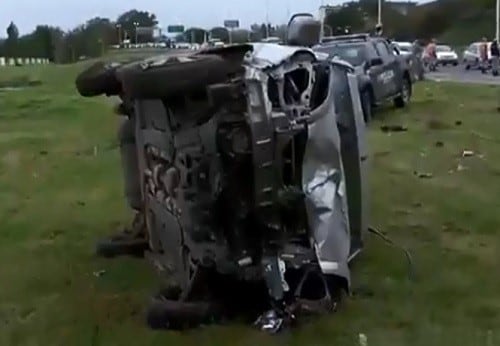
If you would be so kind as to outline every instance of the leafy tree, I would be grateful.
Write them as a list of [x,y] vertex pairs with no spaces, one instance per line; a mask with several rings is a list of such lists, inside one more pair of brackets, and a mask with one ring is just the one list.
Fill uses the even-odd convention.
[[19,32],[17,27],[12,20],[6,30],[7,34],[7,38],[5,43],[5,47],[6,55],[9,56],[15,56],[17,52],[17,45],[19,36]]
[[[129,38],[135,39],[137,27],[154,28],[158,23],[155,14],[134,9],[121,14],[115,22],[107,18],[95,17],[67,32],[49,25],[38,25],[31,34],[20,36],[16,25],[12,21],[7,28],[7,38],[0,42],[0,56],[47,58],[56,62],[68,62],[75,61],[82,57],[97,57],[102,55],[108,46],[119,43],[119,24],[122,38],[126,33]],[[491,37],[494,32],[495,0],[437,0],[414,8],[405,16],[393,9],[388,1],[384,1],[383,16],[384,31],[389,37],[402,40],[438,38],[450,38],[450,43],[466,43],[465,41],[476,40],[483,36]],[[346,28],[353,32],[365,32],[373,30],[377,20],[378,0],[360,0],[346,3],[335,12],[328,13],[325,19],[325,35],[343,33]],[[286,25],[273,26],[267,23],[251,24],[250,32],[240,29],[232,31],[233,42],[259,41],[268,36],[277,36],[284,39],[286,35]],[[204,41],[205,31],[199,28],[191,28],[176,39],[200,43]],[[229,42],[229,33],[226,28],[217,27],[210,30],[212,38],[218,38],[225,42]],[[137,36],[139,42],[148,42],[152,40],[152,30],[146,30]]]
[[270,34],[268,31],[268,28],[266,24],[264,23],[263,22],[260,26],[260,35],[262,38],[266,38],[271,35]]
[[325,19],[325,23],[332,28],[333,34],[343,34],[347,30],[350,32],[362,32],[368,30],[367,26],[366,13],[361,5],[353,2],[345,4],[340,10],[328,13]]
[[137,27],[144,27],[151,28],[155,27],[158,23],[156,15],[147,11],[141,11],[134,9],[124,13],[118,17],[116,23],[120,25],[129,38],[132,38],[135,42],[135,36],[139,42],[147,42],[152,40],[152,32],[145,34],[147,33],[136,34],[137,30]]
[[280,25],[276,27],[274,31],[275,36],[279,37],[284,43],[286,41],[287,31],[287,25]]
[[11,21],[6,31],[7,32],[8,40],[14,41],[18,39],[19,35],[19,32],[17,27],[14,22]]

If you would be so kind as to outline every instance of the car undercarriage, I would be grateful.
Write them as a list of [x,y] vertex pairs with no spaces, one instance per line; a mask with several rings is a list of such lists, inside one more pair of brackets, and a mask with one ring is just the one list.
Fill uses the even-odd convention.
[[343,293],[350,289],[349,263],[362,249],[368,214],[367,155],[365,142],[365,127],[354,68],[345,62],[321,58],[307,46],[313,46],[306,39],[289,46],[266,43],[215,48],[193,53],[162,56],[112,68],[113,82],[107,84],[111,94],[117,93],[129,108],[135,123],[141,187],[150,248],[146,256],[167,286],[152,299],[147,321],[152,328],[180,329],[227,319],[246,312],[262,330],[272,333],[294,324],[300,315],[325,314],[334,311]]

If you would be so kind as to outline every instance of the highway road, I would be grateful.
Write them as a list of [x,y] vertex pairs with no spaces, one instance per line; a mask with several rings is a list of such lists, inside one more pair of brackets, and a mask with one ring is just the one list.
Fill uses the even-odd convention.
[[483,74],[478,70],[466,70],[462,64],[457,66],[440,66],[436,72],[430,72],[426,74],[426,78],[430,80],[439,81],[450,81],[464,83],[468,83],[490,85],[500,85],[500,76],[492,76],[491,71],[489,71],[485,74]]

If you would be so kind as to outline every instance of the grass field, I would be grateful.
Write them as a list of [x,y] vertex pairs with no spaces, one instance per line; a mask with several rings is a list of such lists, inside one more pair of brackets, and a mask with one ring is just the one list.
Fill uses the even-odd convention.
[[[94,241],[100,236],[110,233],[129,220],[123,195],[116,135],[117,118],[111,114],[110,101],[104,98],[82,99],[75,92],[73,82],[77,66],[0,69],[0,81],[26,76],[42,81],[41,85],[20,90],[0,92],[0,345],[218,345],[358,345],[358,334],[365,333],[369,345],[458,345],[491,346],[500,344],[500,159],[500,114],[496,112],[497,90],[491,87],[423,83],[416,86],[413,103],[407,110],[385,109],[371,125],[369,143],[372,159],[372,224],[412,251],[418,276],[414,281],[408,280],[407,265],[401,252],[370,236],[365,251],[352,267],[353,296],[337,314],[276,337],[269,337],[242,325],[208,327],[186,333],[152,332],[145,327],[142,310],[157,282],[152,269],[143,261],[131,259],[102,260],[93,256]],[[382,124],[404,124],[409,131],[388,134],[379,130]],[[462,157],[462,150],[473,150],[473,156]],[[431,178],[418,178],[419,173],[432,173]]]

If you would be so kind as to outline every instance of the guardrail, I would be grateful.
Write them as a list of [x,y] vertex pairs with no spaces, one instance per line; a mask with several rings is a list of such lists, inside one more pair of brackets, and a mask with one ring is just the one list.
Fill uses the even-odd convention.
[[49,59],[43,58],[12,58],[0,57],[0,67],[5,66],[12,66],[33,65],[49,64]]
[[118,45],[112,45],[108,47],[112,50],[135,49],[145,49],[149,48],[162,49],[190,49],[199,48],[200,45],[198,44],[180,43],[182,44],[175,43],[171,46],[169,46],[165,43],[140,43],[138,44],[124,44],[120,46]]

